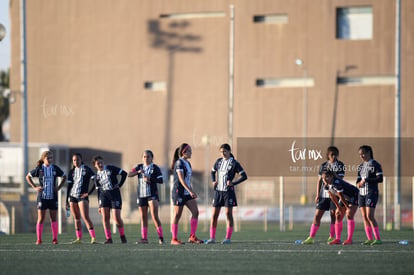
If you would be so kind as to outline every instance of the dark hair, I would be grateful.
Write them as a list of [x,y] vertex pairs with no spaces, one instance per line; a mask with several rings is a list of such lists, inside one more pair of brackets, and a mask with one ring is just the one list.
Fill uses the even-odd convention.
[[373,151],[371,146],[367,145],[363,145],[359,147],[359,151],[360,149],[362,152],[366,154],[367,153],[371,154],[370,155],[371,160],[372,159],[374,158],[373,155]]
[[331,176],[335,177],[336,175],[336,173],[330,169],[325,168],[325,169],[322,170],[321,174],[326,174],[326,176]]
[[188,150],[190,148],[189,144],[185,143],[184,143],[175,149],[175,150],[171,166],[172,171],[174,168],[175,162],[181,157],[183,156],[184,152]]
[[230,155],[233,159],[234,157],[234,156],[231,152],[231,146],[229,144],[225,143],[226,144],[222,144],[219,148],[220,149],[224,149],[230,152]]
[[95,165],[95,162],[99,160],[103,160],[104,159],[100,156],[94,156],[92,159],[92,164]]
[[143,156],[145,153],[151,156],[152,159],[154,156],[152,151],[150,150],[146,150],[143,152]]
[[[82,155],[79,153],[73,153],[72,156],[72,158],[75,156],[81,159],[81,164],[84,164]],[[75,168],[74,164],[72,167],[73,168]]]
[[337,147],[335,146],[329,146],[327,149],[326,158],[329,159],[328,157],[331,152],[336,156],[338,157],[339,155],[339,151]]

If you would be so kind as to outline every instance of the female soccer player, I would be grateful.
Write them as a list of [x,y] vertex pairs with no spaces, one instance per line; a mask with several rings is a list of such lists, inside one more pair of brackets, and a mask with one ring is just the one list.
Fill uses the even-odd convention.
[[148,244],[148,207],[150,208],[151,214],[159,239],[159,244],[164,244],[163,231],[160,219],[158,213],[158,206],[159,198],[157,184],[163,184],[163,176],[159,167],[153,163],[153,152],[149,150],[145,150],[142,156],[143,164],[139,164],[128,173],[128,177],[138,176],[137,196],[138,194],[137,202],[141,216],[141,240],[136,243],[142,244]]
[[[331,146],[327,148],[326,158],[328,159],[321,166],[319,172],[317,183],[317,191],[315,199],[316,207],[314,218],[311,226],[309,235],[307,239],[302,242],[302,244],[314,244],[314,239],[319,228],[320,227],[321,219],[325,211],[330,211],[331,222],[330,225],[330,234],[327,242],[329,243],[335,239],[335,223],[336,219],[335,215],[336,205],[331,201],[329,193],[324,187],[322,179],[322,171],[329,169],[335,172],[338,178],[343,179],[345,172],[344,163],[338,160],[339,152],[338,148],[334,146]],[[339,226],[342,226],[342,222],[341,222]]]
[[[359,155],[363,162],[358,166],[357,186],[359,189],[359,195],[358,202],[363,219],[367,240],[362,244],[367,245],[375,245],[382,244],[380,237],[379,228],[375,216],[375,210],[377,202],[378,202],[379,194],[378,184],[383,182],[383,171],[380,163],[373,159],[373,152],[371,146],[364,145],[359,148]],[[375,239],[373,241],[372,230],[374,234]]]
[[196,200],[197,194],[193,191],[191,183],[192,169],[189,159],[191,158],[192,152],[191,146],[183,142],[175,151],[172,164],[172,168],[174,177],[174,185],[172,191],[172,201],[174,205],[174,213],[171,228],[172,236],[171,245],[180,245],[184,243],[177,238],[178,232],[178,223],[182,214],[184,206],[187,206],[191,213],[192,214],[190,228],[190,236],[188,240],[189,243],[195,243],[200,244],[204,242],[196,237],[196,233],[198,222],[198,218],[199,212]]
[[[110,165],[105,165],[103,158],[99,156],[95,156],[92,162],[97,170],[95,183],[98,189],[99,206],[99,210],[102,216],[102,220],[106,238],[105,244],[113,244],[110,226],[110,210],[112,209],[114,221],[117,225],[122,243],[127,243],[127,240],[125,236],[123,221],[121,217],[122,200],[120,191],[120,187],[124,184],[127,176],[127,172],[117,167]],[[119,183],[117,177],[119,174],[121,178],[120,177]]]
[[76,240],[71,243],[74,244],[78,244],[82,243],[82,232],[81,215],[88,229],[92,244],[96,244],[96,239],[94,227],[89,215],[89,195],[94,191],[94,187],[89,191],[89,184],[92,178],[94,178],[95,174],[91,168],[83,163],[81,153],[75,153],[72,157],[73,168],[70,171],[68,177],[68,186],[66,202],[66,208],[70,209],[75,221]]
[[[234,220],[233,217],[233,207],[237,206],[237,201],[234,187],[247,179],[247,175],[246,173],[240,164],[234,157],[231,152],[231,148],[229,144],[222,144],[220,147],[221,158],[217,159],[211,171],[211,176],[215,193],[213,204],[213,211],[211,219],[210,232],[210,239],[206,241],[206,244],[215,243],[215,240],[218,218],[222,206],[226,207],[227,226],[225,239],[222,242],[222,244],[230,244],[233,231]],[[235,180],[236,173],[240,175],[239,179]]]
[[345,213],[347,217],[347,221],[348,237],[342,244],[344,245],[348,245],[352,244],[352,239],[355,227],[354,215],[357,210],[358,206],[358,196],[359,190],[353,185],[339,178],[335,177],[335,172],[328,170],[324,170],[322,173],[322,179],[326,188],[328,189],[331,199],[336,206],[336,216],[335,231],[336,239],[328,243],[331,245],[336,244],[341,244],[342,221],[345,215]]
[[[38,245],[42,244],[42,240],[43,226],[46,213],[46,210],[49,209],[52,233],[52,244],[58,244],[57,235],[58,237],[58,228],[57,215],[58,203],[57,192],[64,184],[66,180],[66,176],[62,170],[57,166],[53,164],[53,153],[50,151],[44,151],[41,155],[40,159],[37,162],[37,166],[27,174],[26,179],[29,185],[38,192],[37,201],[38,216],[37,220],[36,229],[37,239],[36,244]],[[38,186],[33,182],[32,178],[38,178],[39,182]],[[61,177],[61,182],[57,186],[57,178]]]

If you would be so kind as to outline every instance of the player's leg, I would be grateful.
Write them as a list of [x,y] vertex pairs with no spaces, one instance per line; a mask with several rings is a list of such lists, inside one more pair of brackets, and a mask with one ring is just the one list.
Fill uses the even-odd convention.
[[140,206],[139,209],[140,214],[141,218],[141,239],[140,243],[147,243],[148,241],[148,206]]
[[156,228],[157,233],[159,238],[159,243],[162,244],[164,243],[163,232],[162,225],[159,216],[159,211],[158,213],[159,205],[158,200],[149,200],[148,202],[151,214],[152,219]]
[[197,203],[195,199],[190,199],[192,200],[188,200],[186,203],[187,208],[189,209],[192,215],[191,217],[190,224],[190,236],[188,241],[191,243],[202,243],[204,242],[196,237],[196,233],[198,225],[198,218],[199,212]]
[[80,211],[80,213],[88,229],[91,239],[91,243],[96,243],[96,237],[93,223],[90,218],[89,213],[89,201],[86,199],[85,199],[78,202],[78,206]]

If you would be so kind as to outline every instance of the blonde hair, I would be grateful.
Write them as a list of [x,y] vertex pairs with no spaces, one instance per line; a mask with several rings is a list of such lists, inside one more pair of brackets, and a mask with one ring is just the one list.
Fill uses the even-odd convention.
[[41,155],[39,160],[37,162],[37,166],[39,166],[43,165],[44,161],[44,159],[50,156],[54,157],[53,156],[53,152],[51,151],[43,151]]

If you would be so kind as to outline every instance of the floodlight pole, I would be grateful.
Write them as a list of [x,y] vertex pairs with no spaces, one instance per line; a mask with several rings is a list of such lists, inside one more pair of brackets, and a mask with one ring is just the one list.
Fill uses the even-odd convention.
[[228,117],[228,134],[229,144],[232,145],[233,141],[233,121],[234,99],[234,49],[235,39],[234,35],[235,31],[235,10],[234,5],[230,5],[230,24],[229,47],[229,94]]

